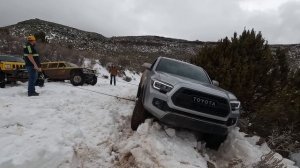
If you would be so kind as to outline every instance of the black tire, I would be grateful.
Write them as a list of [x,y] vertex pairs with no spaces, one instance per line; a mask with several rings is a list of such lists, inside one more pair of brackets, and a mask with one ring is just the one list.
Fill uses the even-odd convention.
[[223,135],[209,134],[204,134],[204,139],[206,143],[206,147],[207,147],[214,150],[218,150],[221,144],[226,140],[227,136],[227,134]]
[[91,80],[90,80],[88,84],[92,85],[93,87],[97,82],[97,77],[94,75]]
[[6,83],[5,78],[5,73],[4,73],[0,71],[0,88],[5,88]]
[[137,94],[137,98],[140,97],[141,91],[141,83],[139,83]]
[[85,81],[84,78],[84,74],[80,72],[75,72],[71,74],[71,80],[70,78],[71,83],[75,86],[81,86],[83,85]]
[[140,96],[136,102],[136,104],[134,108],[131,120],[131,126],[132,130],[137,130],[138,126],[143,123],[144,123],[145,119],[146,121],[147,115],[147,111],[144,109],[142,101],[142,97]]

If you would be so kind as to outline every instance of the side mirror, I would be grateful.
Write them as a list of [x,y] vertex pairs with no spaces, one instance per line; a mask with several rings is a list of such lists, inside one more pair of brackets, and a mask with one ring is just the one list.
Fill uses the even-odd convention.
[[219,86],[219,82],[215,80],[212,80],[212,84],[216,86]]
[[149,63],[145,63],[141,66],[144,67],[146,69],[150,70],[152,65]]

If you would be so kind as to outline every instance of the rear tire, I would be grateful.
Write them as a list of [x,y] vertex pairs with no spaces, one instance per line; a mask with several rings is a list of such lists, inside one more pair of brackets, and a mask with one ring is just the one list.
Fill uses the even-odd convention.
[[147,116],[147,112],[143,106],[142,99],[141,95],[136,102],[136,104],[134,108],[131,120],[131,127],[133,131],[137,130],[138,126],[143,123],[144,123],[145,119],[146,121]]
[[227,134],[223,135],[209,134],[204,134],[204,139],[206,143],[206,147],[207,147],[214,150],[218,150],[221,144],[226,140],[227,136]]
[[137,94],[136,98],[137,96],[137,98],[140,97],[141,91],[141,83],[139,83]]
[[6,83],[5,78],[5,73],[4,73],[0,71],[0,88],[5,88]]
[[83,73],[79,72],[76,72],[71,74],[71,80],[70,78],[71,83],[75,86],[82,86],[84,83],[84,77]]

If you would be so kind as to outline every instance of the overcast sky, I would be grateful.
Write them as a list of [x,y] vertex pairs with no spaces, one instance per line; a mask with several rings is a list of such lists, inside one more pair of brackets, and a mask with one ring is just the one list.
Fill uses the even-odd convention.
[[37,18],[62,24],[88,31],[96,32],[108,37],[112,36],[145,35],[155,35],[192,40],[211,41],[216,41],[227,36],[232,36],[235,31],[239,33],[245,29],[253,29],[257,31],[261,31],[266,40],[270,43],[300,43],[300,0],[84,0],[1,0],[0,11],[0,27],[10,25],[28,19]]

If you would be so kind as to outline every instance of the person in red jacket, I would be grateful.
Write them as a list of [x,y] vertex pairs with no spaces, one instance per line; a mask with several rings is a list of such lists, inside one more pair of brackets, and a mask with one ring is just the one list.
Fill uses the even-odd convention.
[[118,73],[118,70],[116,66],[114,65],[112,65],[109,70],[111,76],[110,80],[110,84],[111,86],[114,79],[114,85],[116,85],[116,77]]

